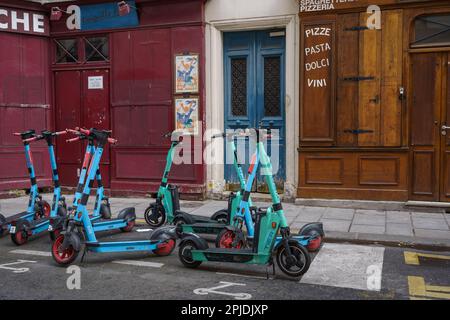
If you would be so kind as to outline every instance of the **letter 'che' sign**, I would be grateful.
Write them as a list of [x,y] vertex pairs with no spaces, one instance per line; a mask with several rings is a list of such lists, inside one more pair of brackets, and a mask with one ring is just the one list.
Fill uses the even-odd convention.
[[0,32],[5,32],[24,33],[37,35],[48,36],[49,34],[49,23],[47,18],[44,14],[37,12],[26,11],[24,10],[0,7]]

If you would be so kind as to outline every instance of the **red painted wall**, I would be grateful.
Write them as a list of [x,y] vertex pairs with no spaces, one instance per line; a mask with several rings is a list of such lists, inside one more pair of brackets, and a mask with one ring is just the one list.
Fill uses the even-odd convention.
[[[110,183],[112,193],[155,192],[159,186],[165,163],[166,156],[170,143],[169,139],[164,139],[162,135],[174,129],[174,118],[173,95],[174,89],[173,62],[175,53],[193,52],[201,54],[201,81],[199,94],[201,102],[199,117],[204,123],[204,0],[165,0],[161,1],[137,1],[140,26],[136,28],[85,32],[68,31],[65,25],[65,19],[51,23],[51,38],[82,36],[88,34],[109,34],[111,53],[109,67],[111,71],[110,82],[110,104],[111,128],[119,143],[111,148]],[[203,164],[174,166],[171,175],[171,182],[180,185],[182,192],[200,194],[205,191],[205,168]],[[88,4],[93,2],[79,1],[74,4]],[[89,66],[77,65],[78,70]],[[199,152],[203,152],[202,145]]]
[[[40,130],[50,128],[51,110],[51,98],[49,73],[50,69],[48,57],[48,45],[49,41],[47,37],[11,32],[0,32],[0,178],[0,191],[12,189],[29,188],[29,182],[22,142],[11,133],[32,129]],[[48,155],[45,143],[31,144],[38,181],[40,187],[51,185],[51,173]],[[21,1],[0,1],[0,7],[10,9],[20,4],[28,13],[37,12],[41,9]]]
[[[57,128],[61,127],[52,102],[58,95],[55,74],[64,70],[83,71],[92,69],[92,64],[78,64],[64,67],[52,64],[54,47],[53,40],[63,37],[79,37],[87,35],[109,35],[111,52],[110,63],[101,67],[110,70],[109,84],[110,92],[110,126],[119,143],[111,148],[110,165],[104,167],[104,176],[110,176],[111,191],[122,193],[155,192],[160,182],[170,141],[161,136],[174,129],[173,84],[173,58],[176,53],[191,52],[199,53],[201,57],[200,72],[200,121],[205,122],[204,111],[204,54],[204,0],[137,0],[140,27],[128,29],[104,30],[85,32],[67,30],[64,17],[59,21],[50,23],[50,38],[0,32],[0,49],[7,43],[9,50],[0,50],[0,163],[0,190],[15,188],[24,188],[28,186],[25,162],[19,142],[9,133],[33,127],[37,129],[49,128],[54,120]],[[177,165],[172,169],[171,182],[180,185],[182,192],[200,194],[205,192],[205,165]],[[34,147],[38,178],[44,178],[44,184],[49,185],[51,178],[45,146]],[[57,4],[63,9],[70,4],[93,4],[107,1],[81,1]],[[60,183],[69,187],[72,179],[63,178]],[[41,6],[48,16],[52,5]],[[26,108],[18,106],[24,104],[33,104]],[[198,151],[202,153],[203,144]]]

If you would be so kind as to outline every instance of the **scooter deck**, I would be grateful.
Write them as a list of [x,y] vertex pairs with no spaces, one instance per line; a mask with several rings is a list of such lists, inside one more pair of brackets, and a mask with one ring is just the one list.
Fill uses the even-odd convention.
[[96,232],[112,230],[123,228],[127,226],[127,221],[123,219],[119,219],[105,220],[99,219],[92,223],[93,229],[94,227],[94,232]]
[[5,223],[3,224],[9,224],[13,222],[24,218],[26,219],[32,216],[34,216],[34,213],[29,213],[31,212],[23,211],[25,212],[18,213],[14,215],[7,217],[5,217]]
[[200,223],[217,223],[217,221],[213,220],[212,220],[208,217],[206,217],[198,215],[194,215],[190,214],[190,216],[195,222],[195,224]]
[[152,251],[158,249],[158,245],[162,242],[158,240],[143,240],[141,241],[131,240],[128,241],[104,242],[86,242],[86,247],[89,251],[101,253],[116,252],[142,251]]
[[227,225],[223,223],[219,223],[215,222],[216,223],[209,222],[211,223],[196,223],[191,225],[185,224],[181,225],[183,232],[188,233],[213,234],[217,234],[221,232]]
[[269,260],[269,255],[261,255],[254,253],[252,249],[237,249],[215,248],[210,248],[205,250],[192,250],[192,258],[197,261],[225,262],[238,263],[266,264]]

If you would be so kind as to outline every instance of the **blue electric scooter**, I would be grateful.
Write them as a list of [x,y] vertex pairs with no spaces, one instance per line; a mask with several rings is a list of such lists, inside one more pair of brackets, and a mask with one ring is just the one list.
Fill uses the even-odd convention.
[[[176,236],[174,228],[161,228],[151,233],[149,240],[137,241],[129,241],[99,242],[96,237],[93,224],[88,214],[86,207],[92,186],[102,155],[106,143],[116,143],[116,140],[110,138],[111,131],[92,129],[88,130],[84,129],[78,129],[81,133],[91,137],[97,144],[96,149],[89,168],[86,182],[83,189],[83,193],[74,215],[70,215],[65,224],[64,230],[55,240],[52,246],[52,255],[56,263],[60,265],[67,265],[72,263],[77,257],[81,249],[83,242],[85,246],[85,253],[89,251],[98,253],[129,252],[141,251],[146,252],[152,252],[158,255],[163,256],[169,255],[174,250],[176,243]],[[124,217],[135,216],[135,208],[127,208],[122,210],[119,215],[123,215]]]
[[[51,208],[50,204],[42,198],[38,191],[38,187],[30,146],[26,140],[35,137],[35,130],[30,130],[20,133],[14,133],[15,136],[20,136],[24,146],[27,168],[29,174],[31,185],[29,193],[29,198],[27,210],[25,211],[6,218],[0,214],[0,236],[10,231],[12,222],[20,220],[29,222],[50,216]],[[12,230],[15,234],[16,227]]]
[[47,216],[43,216],[30,220],[23,218],[16,220],[11,221],[10,233],[12,242],[17,245],[22,245],[26,243],[30,237],[35,236],[47,231],[51,219],[58,217],[61,218],[65,217],[66,213],[66,209],[65,198],[61,196],[61,191],[54,149],[54,138],[67,132],[64,131],[60,132],[52,132],[45,130],[39,135],[35,135],[32,137],[24,140],[25,143],[29,143],[46,139],[52,171],[52,178],[54,186],[53,197],[50,214]]
[[[75,212],[78,204],[81,199],[83,189],[89,165],[95,152],[95,147],[93,139],[74,130],[69,130],[67,131],[77,135],[77,137],[66,141],[71,142],[84,140],[88,140],[81,169],[72,207],[69,207],[68,210],[70,213]],[[104,194],[104,189],[99,168],[97,168],[96,176],[97,186],[96,196],[93,214],[89,218],[94,222],[102,219],[106,220],[111,219],[111,213],[109,199]],[[64,219],[57,218],[51,218],[49,229],[50,235],[52,242],[60,233],[64,224]]]

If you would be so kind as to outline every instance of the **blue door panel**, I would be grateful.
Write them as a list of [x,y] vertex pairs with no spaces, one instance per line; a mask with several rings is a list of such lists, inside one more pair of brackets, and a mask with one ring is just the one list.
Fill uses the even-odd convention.
[[[269,126],[276,130],[278,139],[268,141],[267,146],[268,153],[272,158],[277,184],[282,187],[285,177],[285,108],[284,104],[285,90],[285,36],[271,36],[271,31],[261,31],[224,33],[224,67],[225,99],[225,129],[254,128],[260,125]],[[244,173],[250,162],[250,157],[254,150],[254,145],[250,151],[248,144],[239,139],[238,150],[239,161],[244,164]],[[238,185],[238,179],[231,164],[227,164],[225,168],[225,179],[229,185]],[[259,176],[255,187],[257,191],[266,191],[264,185],[264,177]],[[231,163],[232,156],[225,150],[227,163]],[[279,155],[273,154],[271,150],[277,150]]]

